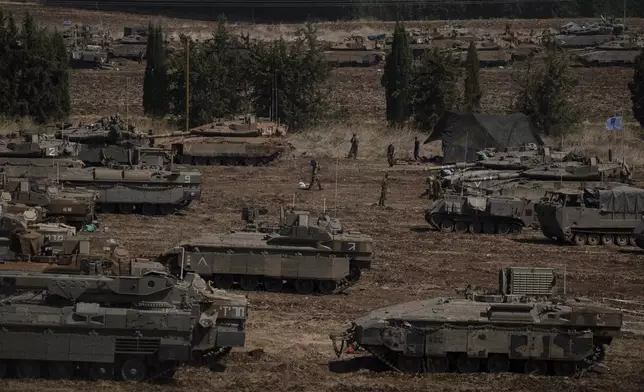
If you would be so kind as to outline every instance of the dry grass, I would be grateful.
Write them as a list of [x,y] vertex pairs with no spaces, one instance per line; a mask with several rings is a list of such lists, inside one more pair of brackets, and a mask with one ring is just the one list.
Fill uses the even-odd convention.
[[4,135],[26,129],[31,129],[36,127],[31,119],[26,117],[17,120],[4,118],[5,117],[0,117],[0,135]]
[[[397,159],[412,159],[413,153],[414,137],[418,137],[421,143],[427,138],[427,134],[411,129],[389,129],[381,123],[354,125],[330,125],[299,132],[288,137],[289,141],[296,149],[296,154],[305,154],[320,157],[343,158],[347,156],[350,148],[350,140],[353,133],[357,134],[359,141],[359,149],[358,158],[381,159],[386,157],[386,149],[390,142],[394,144]],[[436,145],[426,146],[421,146],[421,155],[425,156],[436,155],[441,152]]]

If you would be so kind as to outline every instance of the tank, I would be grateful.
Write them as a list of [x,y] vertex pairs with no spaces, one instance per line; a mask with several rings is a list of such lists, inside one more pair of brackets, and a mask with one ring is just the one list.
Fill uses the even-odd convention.
[[520,233],[524,227],[530,227],[535,221],[533,202],[529,200],[502,196],[487,196],[461,195],[453,193],[447,193],[442,198],[435,200],[425,214],[425,219],[432,227],[443,232],[500,234],[502,235]]
[[174,156],[175,162],[179,164],[198,165],[266,165],[276,160],[286,153],[291,151],[292,147],[278,136],[285,135],[285,129],[272,122],[257,122],[251,115],[239,120],[209,124],[193,129],[179,141],[171,144],[171,148]]
[[635,245],[643,249],[644,249],[644,221],[639,223],[633,231],[631,235],[632,241]]
[[635,245],[635,239],[631,234],[640,223],[644,212],[644,189],[623,186],[610,189],[599,188],[569,189],[548,192],[544,200],[535,205],[535,210],[542,232],[546,237],[563,241],[569,241],[577,245],[608,245],[615,244],[619,246]]
[[318,293],[327,295],[344,291],[359,280],[363,270],[370,269],[373,256],[373,239],[362,233],[344,230],[339,220],[325,215],[314,221],[309,212],[291,209],[285,212],[282,207],[279,227],[259,229],[255,224],[253,209],[245,208],[241,214],[249,224],[241,230],[218,234],[212,234],[184,241],[163,253],[158,260],[176,274],[184,270],[193,271],[214,282],[215,287],[226,289],[238,284],[243,290],[255,290],[261,287],[270,292],[281,292],[285,284],[293,285],[297,293],[304,294]]
[[57,168],[57,174],[53,175],[39,167],[21,167],[14,174],[20,173],[24,177],[36,180],[56,180],[65,189],[93,191],[97,194],[96,204],[99,212],[110,213],[116,212],[125,214],[140,213],[146,215],[164,215],[171,214],[186,207],[192,202],[200,199],[201,189],[201,173],[197,171],[165,171],[137,169],[127,170],[104,168]]
[[346,345],[350,352],[366,351],[391,368],[406,373],[440,373],[454,371],[469,373],[483,370],[492,373],[507,372],[514,368],[531,374],[567,376],[575,375],[577,370],[599,368],[605,357],[605,349],[619,334],[623,323],[621,311],[603,307],[588,301],[576,301],[555,297],[556,278],[552,269],[514,267],[501,270],[498,292],[478,292],[468,287],[461,298],[435,298],[405,303],[376,310],[352,322],[350,327],[345,331],[331,335],[336,355],[341,356]]
[[12,374],[19,378],[39,378],[43,376],[56,379],[68,379],[76,375],[94,380],[119,379],[136,382],[172,378],[177,367],[194,361],[217,362],[233,348],[244,345],[247,301],[244,297],[213,289],[196,274],[187,274],[182,281],[160,271],[148,271],[140,276],[76,275],[0,271],[0,285],[2,296],[0,303],[0,378]]
[[345,42],[328,46],[323,53],[323,58],[329,65],[342,67],[345,66],[369,66],[376,65],[384,61],[386,54],[380,47],[378,42],[370,43],[369,47],[362,36],[353,36],[346,38]]
[[100,146],[92,146],[84,145],[76,157],[89,167],[99,167],[122,168],[153,169],[162,170],[168,167],[171,162],[170,153],[160,148],[116,145]]

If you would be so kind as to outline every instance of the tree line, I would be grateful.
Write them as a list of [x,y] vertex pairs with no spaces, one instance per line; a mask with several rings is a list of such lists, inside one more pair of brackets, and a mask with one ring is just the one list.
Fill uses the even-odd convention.
[[[202,7],[197,4],[186,8],[183,3],[176,0],[160,0],[157,4],[163,4],[163,7],[150,7],[135,1],[113,0],[106,4],[97,4],[103,10],[134,9],[138,11],[148,11],[158,15],[160,8],[162,14],[180,15],[186,17],[210,19],[223,12],[232,20],[239,20],[270,23],[283,22],[301,22],[307,20],[347,20],[363,18],[371,18],[394,21],[401,18],[406,20],[508,18],[596,17],[603,15],[614,15],[620,17],[624,14],[624,0],[554,0],[541,2],[509,1],[498,2],[492,1],[450,0],[433,0],[423,1],[403,0],[399,1],[377,0],[303,0],[296,2],[289,2],[282,0],[265,1],[261,3],[240,1],[235,5],[219,6],[215,3],[209,2]],[[640,0],[626,0],[627,15],[631,17],[644,17],[644,3]],[[51,4],[61,3],[65,6],[87,7],[95,10],[97,5],[79,0],[47,0]]]
[[145,113],[156,117],[168,114],[183,122],[186,116],[186,81],[189,82],[189,97],[188,114],[189,126],[193,127],[242,113],[253,113],[262,117],[270,117],[296,130],[313,125],[322,118],[327,107],[329,68],[323,57],[314,26],[310,23],[300,30],[294,42],[287,42],[281,39],[270,42],[252,41],[248,38],[232,35],[227,29],[225,20],[222,16],[211,39],[199,43],[185,36],[181,38],[188,49],[166,58],[161,27],[149,27],[147,66],[144,82],[143,101]]
[[48,32],[38,27],[32,17],[27,14],[19,27],[12,15],[5,15],[0,9],[0,116],[11,118],[22,117],[31,117],[37,122],[42,123],[66,118],[70,112],[69,80],[68,69],[69,60],[63,38],[58,32]]

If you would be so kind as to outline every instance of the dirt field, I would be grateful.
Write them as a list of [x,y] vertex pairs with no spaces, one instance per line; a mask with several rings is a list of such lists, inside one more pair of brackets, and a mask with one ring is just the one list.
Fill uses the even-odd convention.
[[[602,297],[644,300],[644,254],[633,249],[626,250],[552,245],[536,234],[510,237],[451,235],[426,230],[423,214],[427,201],[419,198],[425,173],[417,170],[397,169],[391,173],[388,207],[383,209],[373,206],[379,196],[379,183],[386,169],[384,162],[362,161],[355,162],[339,161],[337,215],[346,226],[372,235],[376,242],[375,267],[345,295],[322,297],[254,292],[247,294],[252,305],[247,326],[247,348],[233,352],[225,372],[213,373],[199,369],[185,369],[178,373],[176,382],[169,386],[141,385],[137,387],[120,383],[101,383],[95,386],[84,382],[29,382],[7,381],[2,391],[50,391],[65,392],[90,389],[97,391],[221,390],[240,391],[420,391],[436,390],[457,391],[635,391],[644,388],[643,339],[621,338],[608,349],[607,363],[612,371],[603,375],[591,374],[579,379],[542,378],[510,374],[443,375],[426,377],[362,371],[346,374],[331,373],[326,367],[335,357],[327,334],[346,326],[354,318],[376,308],[400,302],[440,295],[455,295],[453,289],[470,284],[495,288],[498,268],[509,266],[550,266],[567,270],[569,294],[597,299]],[[280,204],[290,204],[295,193],[296,206],[321,212],[325,202],[331,213],[335,211],[334,162],[322,160],[324,191],[304,191],[295,189],[300,180],[307,181],[307,158],[280,161],[277,166],[264,168],[210,167],[204,169],[203,200],[190,207],[184,216],[152,217],[105,215],[101,217],[107,231],[93,234],[95,250],[113,236],[129,249],[144,253],[159,252],[184,238],[241,226],[240,209],[247,202],[269,206],[274,222]],[[259,347],[266,352],[262,359],[250,359],[246,353]]]

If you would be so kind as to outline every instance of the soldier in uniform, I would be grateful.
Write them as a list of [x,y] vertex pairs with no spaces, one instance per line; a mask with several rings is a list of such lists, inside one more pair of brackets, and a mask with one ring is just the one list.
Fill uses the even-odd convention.
[[319,176],[319,172],[321,168],[319,164],[318,164],[316,160],[312,159],[311,162],[312,170],[312,174],[311,181],[308,188],[306,189],[308,190],[312,189],[314,183],[317,183],[318,189],[321,190],[323,189],[321,185],[320,179]]
[[434,199],[434,184],[435,180],[434,176],[429,176],[426,180],[427,187],[426,190],[422,193],[420,197],[428,196],[429,199]]
[[432,195],[434,199],[436,199],[442,196],[443,192],[441,180],[439,179],[434,179],[432,186],[433,190],[432,191],[433,195]]
[[394,158],[395,151],[394,147],[392,143],[390,143],[387,148],[387,157],[388,163],[390,167],[393,167],[395,163],[395,156]]
[[388,173],[385,173],[384,179],[382,180],[381,185],[381,191],[380,198],[378,204],[378,206],[383,207],[385,206],[386,200],[386,196],[388,188]]
[[351,145],[350,150],[348,155],[348,159],[349,158],[357,159],[358,147],[358,139],[355,133],[354,133],[350,141]]
[[143,59],[144,55],[142,50],[140,50],[138,54],[138,63],[141,64],[142,64]]
[[418,138],[419,137],[415,137],[414,142],[414,160],[418,161],[419,159],[419,154],[420,144]]

